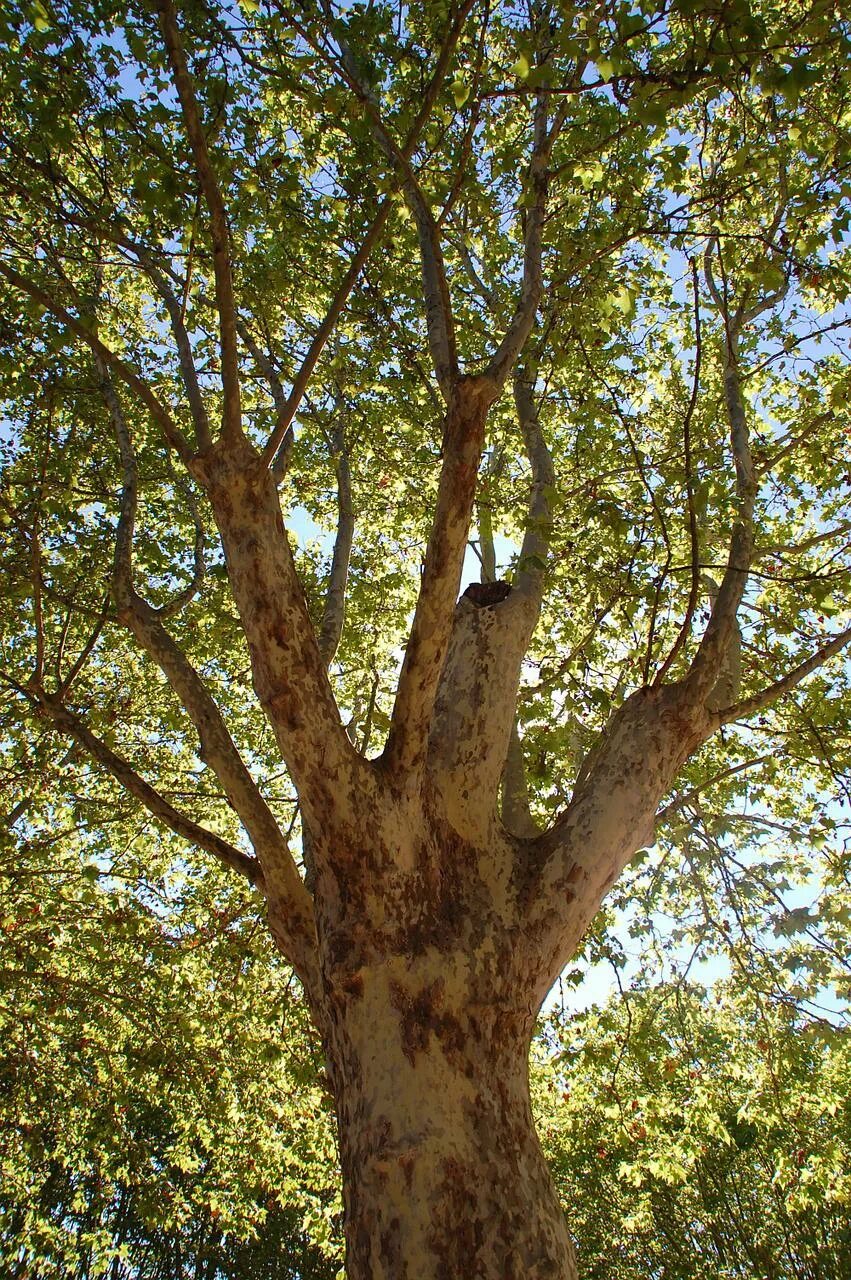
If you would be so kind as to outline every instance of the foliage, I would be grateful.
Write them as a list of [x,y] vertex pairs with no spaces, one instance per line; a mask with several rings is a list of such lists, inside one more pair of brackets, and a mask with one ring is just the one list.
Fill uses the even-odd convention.
[[72,764],[81,793],[81,812],[28,813],[29,833],[3,879],[0,907],[4,960],[0,989],[0,1187],[0,1257],[5,1275],[51,1277],[122,1275],[155,1278],[195,1274],[333,1277],[337,1269],[322,1253],[338,1203],[328,1096],[321,1082],[305,1011],[290,971],[271,954],[251,896],[215,869],[174,857],[155,832],[125,808],[101,834],[90,826],[97,799],[88,794],[87,769]]
[[602,1008],[595,1006],[576,1019],[553,1012],[544,1029],[545,1054],[538,1063],[538,1106],[542,1136],[579,1241],[588,1278],[660,1276],[664,1280],[710,1277],[847,1277],[849,1273],[851,1118],[848,1101],[851,1042],[849,1035],[758,998],[737,984],[719,984],[709,1000],[704,990],[683,983],[635,990]]

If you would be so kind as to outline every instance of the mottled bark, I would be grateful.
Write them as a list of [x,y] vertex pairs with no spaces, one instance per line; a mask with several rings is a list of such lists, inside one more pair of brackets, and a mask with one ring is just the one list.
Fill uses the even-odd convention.
[[301,805],[311,829],[319,826],[334,806],[338,789],[356,787],[365,770],[345,732],[318,646],[284,527],[274,478],[250,444],[220,445],[193,460],[193,473],[208,493],[222,539],[232,590],[249,647],[255,691],[271,725],[299,793]]
[[423,568],[420,590],[400,675],[384,760],[388,772],[407,775],[417,787],[424,764],[436,697],[453,624],[453,612],[458,593],[482,454],[486,416],[498,392],[493,383],[484,377],[458,380],[444,420],[443,458],[436,505]]
[[427,764],[443,801],[445,814],[464,837],[486,841],[496,817],[496,794],[506,760],[515,711],[516,694],[522,660],[538,613],[527,597],[511,590],[506,582],[468,588],[456,607],[449,647],[437,697]]
[[519,871],[520,844],[498,831],[487,846],[464,840],[439,815],[439,797],[426,795],[417,805],[403,798],[389,802],[368,834],[358,816],[333,839],[349,869],[332,871],[330,858],[319,856],[316,902],[323,994],[319,1016],[337,1108],[344,1184],[347,1273],[351,1280],[451,1280],[544,1277],[573,1280],[576,1274],[568,1231],[532,1122],[527,1079],[529,1046],[538,1007],[530,999],[542,957],[536,938],[524,928],[525,901]]
[[528,1056],[532,1019],[520,984],[508,992],[498,979],[493,951],[485,944],[478,955],[430,950],[418,957],[397,956],[361,971],[337,1000],[327,1040],[335,1062],[332,1073],[337,1101],[344,1186],[348,1280],[557,1280],[574,1280],[576,1272],[567,1225],[533,1126],[528,1089]]

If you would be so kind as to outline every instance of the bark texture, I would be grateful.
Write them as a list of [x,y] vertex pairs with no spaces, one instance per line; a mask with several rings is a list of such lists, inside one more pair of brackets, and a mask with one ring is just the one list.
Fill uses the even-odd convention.
[[462,1276],[514,1280],[554,1277],[565,1280],[576,1275],[566,1223],[535,1133],[529,1101],[527,1067],[532,1018],[515,997],[494,986],[496,957],[490,948],[469,956],[432,947],[414,961],[394,956],[381,966],[364,969],[337,1002],[328,1040],[333,1059],[346,1199],[347,1270],[353,1280],[459,1280]]
[[572,1280],[576,1273],[568,1229],[535,1133],[528,1092],[528,1054],[537,1008],[528,995],[535,988],[541,948],[524,927],[521,881],[513,874],[519,843],[496,830],[487,848],[466,840],[436,812],[442,803],[434,791],[428,803],[391,805],[369,847],[352,847],[352,876],[333,876],[320,848],[316,903],[322,976],[321,1023],[338,1115],[344,1184],[347,1273],[354,1280],[444,1280],[549,1277]]

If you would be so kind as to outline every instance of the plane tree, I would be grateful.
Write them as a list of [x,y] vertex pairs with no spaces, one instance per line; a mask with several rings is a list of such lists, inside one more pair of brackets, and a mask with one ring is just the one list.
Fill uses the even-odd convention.
[[[748,789],[758,823],[806,802],[833,839],[847,782],[848,369],[843,346],[848,294],[849,30],[828,3],[461,5],[111,4],[35,3],[4,18],[2,332],[5,614],[2,663],[11,824],[25,834],[42,775],[61,793],[84,759],[164,828],[254,885],[276,944],[299,978],[324,1050],[339,1129],[349,1276],[574,1276],[571,1238],[531,1118],[526,1062],[538,1009],[635,853],[682,829],[708,788]],[[712,846],[727,867],[771,864],[763,841]],[[459,593],[469,555],[480,579]]]

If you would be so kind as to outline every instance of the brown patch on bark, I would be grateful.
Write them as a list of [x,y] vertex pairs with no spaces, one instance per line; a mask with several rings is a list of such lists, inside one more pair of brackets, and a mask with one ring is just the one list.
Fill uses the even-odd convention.
[[476,1169],[451,1157],[443,1161],[443,1177],[433,1198],[432,1229],[429,1242],[432,1253],[436,1260],[435,1275],[441,1280],[458,1280],[462,1276],[475,1276],[476,1257],[480,1254],[483,1243],[481,1223],[469,1216],[470,1186],[475,1185]]
[[406,1187],[411,1191],[413,1184],[413,1178],[416,1161],[415,1157],[411,1152],[400,1156],[398,1160],[399,1165],[403,1173]]
[[447,1058],[452,1058],[460,1052],[465,1042],[463,1029],[457,1018],[449,1012],[441,1012],[445,985],[442,979],[437,979],[418,992],[412,993],[398,983],[391,983],[390,992],[393,1005],[400,1016],[400,1036],[402,1051],[410,1063],[414,1066],[417,1054],[427,1051],[430,1035],[434,1034]]
[[341,983],[341,989],[346,994],[359,999],[362,998],[364,990],[364,981],[361,973],[355,972],[345,976]]

